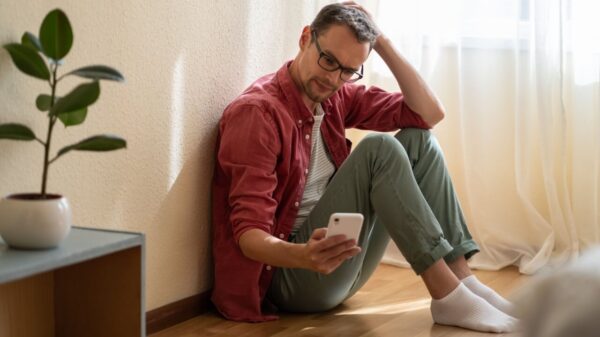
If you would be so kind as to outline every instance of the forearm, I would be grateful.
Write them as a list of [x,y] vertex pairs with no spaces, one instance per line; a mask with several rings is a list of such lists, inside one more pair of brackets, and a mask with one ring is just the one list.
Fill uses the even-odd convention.
[[250,229],[242,234],[239,243],[241,249],[245,256],[253,260],[261,262],[272,266],[290,268],[304,268],[302,261],[302,245],[288,242],[277,238],[259,229]]
[[444,118],[444,108],[425,82],[414,68],[410,64],[394,47],[390,40],[385,36],[382,33],[377,39],[374,49],[382,58],[396,79],[404,96],[405,103],[423,119],[426,123],[432,127]]

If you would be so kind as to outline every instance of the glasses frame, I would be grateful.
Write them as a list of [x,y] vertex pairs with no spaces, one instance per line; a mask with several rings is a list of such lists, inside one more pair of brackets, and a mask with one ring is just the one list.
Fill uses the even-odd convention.
[[[341,70],[339,76],[341,80],[347,83],[353,83],[363,78],[363,70],[364,66],[362,64],[358,72],[353,69],[341,66],[335,57],[323,52],[318,42],[317,33],[314,29],[312,32],[312,36],[315,42],[315,45],[319,53],[319,57],[317,61],[318,65],[323,69],[329,72],[333,72]],[[333,69],[325,67],[321,63],[321,58],[326,57],[338,65]],[[345,73],[350,75],[350,79],[345,79],[341,76]],[[356,76],[357,74],[358,78],[353,79],[352,76]]]

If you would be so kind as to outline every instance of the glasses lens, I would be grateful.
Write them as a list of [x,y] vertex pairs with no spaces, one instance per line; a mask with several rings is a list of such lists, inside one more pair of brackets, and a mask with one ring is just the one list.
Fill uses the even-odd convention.
[[362,78],[363,77],[359,74],[355,72],[349,71],[342,71],[340,75],[340,76],[343,81],[352,82],[356,81]]
[[338,63],[334,59],[323,53],[323,54],[320,55],[318,62],[320,66],[324,69],[328,71],[334,71],[338,69],[340,67]]

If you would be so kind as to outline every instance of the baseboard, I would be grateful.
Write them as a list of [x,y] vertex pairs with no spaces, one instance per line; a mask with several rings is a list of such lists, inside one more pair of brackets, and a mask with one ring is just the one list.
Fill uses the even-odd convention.
[[211,306],[210,297],[211,290],[189,297],[166,305],[150,311],[146,313],[146,331],[147,335],[160,331],[187,320],[204,313],[208,311]]

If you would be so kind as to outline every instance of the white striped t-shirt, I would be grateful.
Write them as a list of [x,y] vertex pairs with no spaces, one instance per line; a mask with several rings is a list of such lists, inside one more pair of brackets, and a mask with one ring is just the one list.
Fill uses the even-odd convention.
[[308,170],[309,169],[305,188],[297,217],[292,230],[292,234],[297,233],[299,227],[304,221],[324,192],[327,185],[330,179],[333,175],[335,171],[335,167],[324,144],[320,130],[320,126],[324,116],[324,112],[320,104],[318,104],[314,118],[314,123],[312,131],[312,140],[311,153]]

